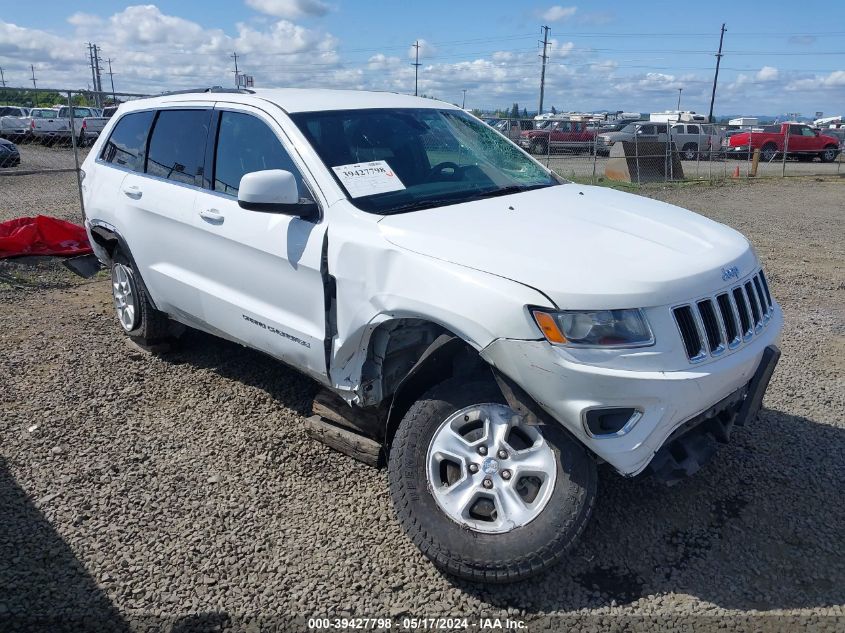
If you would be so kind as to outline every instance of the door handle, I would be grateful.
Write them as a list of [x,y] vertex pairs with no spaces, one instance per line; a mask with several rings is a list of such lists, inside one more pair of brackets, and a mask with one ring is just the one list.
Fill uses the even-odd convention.
[[123,191],[125,195],[131,198],[136,200],[141,198],[143,194],[139,186],[135,185],[124,187]]
[[204,220],[210,223],[217,224],[222,224],[225,218],[217,209],[211,208],[199,212],[199,216]]

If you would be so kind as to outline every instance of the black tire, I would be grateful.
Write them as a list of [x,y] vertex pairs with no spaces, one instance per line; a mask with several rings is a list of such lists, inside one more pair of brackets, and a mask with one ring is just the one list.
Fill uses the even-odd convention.
[[80,132],[77,139],[77,146],[81,148],[85,146],[86,140],[86,136],[84,131],[80,131]]
[[776,158],[778,153],[777,146],[773,143],[767,143],[762,147],[761,152],[761,159],[765,162],[770,162]]
[[493,380],[469,382],[464,378],[452,378],[429,390],[411,407],[402,420],[392,441],[388,472],[392,502],[403,530],[426,557],[445,572],[472,581],[499,583],[519,581],[544,571],[559,561],[581,533],[589,519],[596,495],[596,464],[579,443],[558,426],[543,426],[541,432],[556,457],[557,467],[554,488],[546,505],[533,520],[506,533],[486,533],[463,526],[449,518],[441,509],[431,491],[426,461],[428,447],[436,431],[447,417],[461,409],[479,403],[505,403],[501,393]]
[[691,161],[695,160],[698,154],[698,146],[694,143],[689,143],[682,147],[682,159],[687,161]]
[[821,162],[829,163],[835,161],[838,154],[838,148],[833,145],[829,145],[824,148],[824,150],[820,156]]
[[[166,314],[155,309],[149,298],[146,288],[135,266],[131,261],[118,247],[114,253],[111,269],[112,283],[114,287],[118,266],[123,266],[128,273],[128,280],[134,300],[135,309],[134,320],[130,326],[124,326],[118,313],[118,321],[121,327],[126,334],[141,345],[148,346],[159,344],[168,338],[170,330],[170,322]],[[117,305],[115,301],[116,314],[117,312]]]
[[545,154],[547,153],[548,146],[545,140],[539,140],[531,143],[530,150],[531,153],[536,155]]

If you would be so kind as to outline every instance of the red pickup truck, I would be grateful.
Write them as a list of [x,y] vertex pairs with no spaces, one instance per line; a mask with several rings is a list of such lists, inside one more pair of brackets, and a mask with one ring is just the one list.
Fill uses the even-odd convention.
[[761,160],[769,162],[786,152],[787,156],[809,161],[818,156],[822,162],[833,162],[839,153],[839,140],[835,137],[821,134],[807,125],[794,123],[784,123],[736,133],[723,141],[723,149],[727,155],[749,156],[756,149],[761,149]]
[[521,132],[519,139],[520,146],[534,154],[545,154],[551,151],[591,151],[595,144],[596,128],[588,126],[587,121],[579,120],[549,120],[544,122],[542,128]]

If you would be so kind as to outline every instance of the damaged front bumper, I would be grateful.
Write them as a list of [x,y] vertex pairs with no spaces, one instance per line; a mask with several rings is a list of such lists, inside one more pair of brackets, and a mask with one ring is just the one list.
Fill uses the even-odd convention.
[[[551,417],[566,428],[600,459],[609,463],[623,476],[633,476],[643,472],[655,456],[694,427],[733,406],[736,416],[756,401],[755,414],[769,378],[752,392],[755,377],[776,343],[782,324],[782,314],[777,309],[769,326],[752,341],[718,360],[673,371],[640,371],[574,362],[558,349],[544,341],[520,341],[499,338],[480,352],[488,362],[522,391],[541,417]],[[598,436],[590,432],[587,422],[589,412],[598,409],[636,410],[636,421],[622,432]],[[706,455],[696,452],[688,437],[689,453],[700,466]],[[681,458],[679,466],[690,474],[698,468],[677,453]],[[741,415],[743,421],[754,413],[747,411]],[[675,473],[679,468],[671,464],[666,469]]]

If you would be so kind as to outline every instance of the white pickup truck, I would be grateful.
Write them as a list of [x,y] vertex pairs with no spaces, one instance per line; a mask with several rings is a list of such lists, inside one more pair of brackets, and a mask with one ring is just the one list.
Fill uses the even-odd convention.
[[[74,135],[76,136],[78,145],[83,146],[88,142],[92,142],[99,136],[109,119],[104,117],[99,116],[98,111],[93,108],[85,107],[75,106],[73,112],[74,119],[73,123]],[[59,108],[57,116],[61,119],[70,119],[70,109],[67,105]],[[69,121],[67,127],[69,130]]]
[[27,118],[30,111],[26,108],[15,106],[0,106],[0,137],[20,139],[24,138],[29,132],[29,127]]
[[29,131],[33,138],[43,143],[49,143],[62,138],[69,139],[69,124],[68,120],[59,118],[57,108],[33,108],[29,114]]

